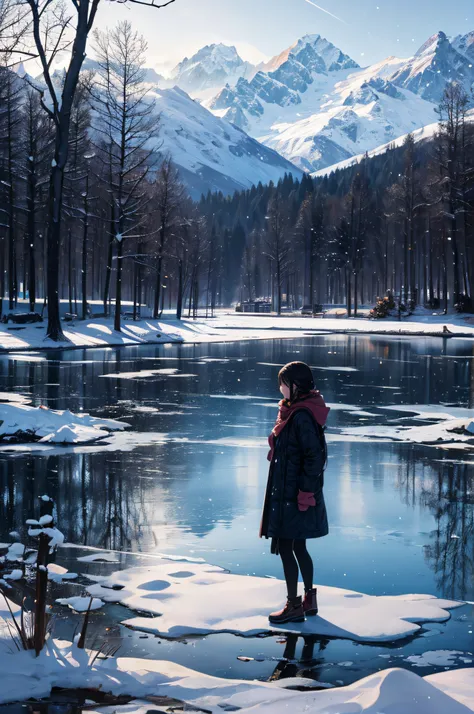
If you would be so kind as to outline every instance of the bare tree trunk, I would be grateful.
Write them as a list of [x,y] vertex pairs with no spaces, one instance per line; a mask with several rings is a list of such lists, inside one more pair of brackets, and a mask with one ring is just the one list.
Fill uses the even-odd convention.
[[281,285],[281,280],[282,278],[281,273],[281,269],[280,260],[277,256],[276,263],[276,277],[277,299],[277,314],[281,316],[281,292],[282,294]]
[[5,294],[5,247],[6,249],[5,239],[1,236],[0,255],[0,318],[3,314],[3,302]]
[[178,269],[178,284],[177,305],[176,316],[178,320],[181,320],[183,299],[183,267],[182,260],[179,260]]
[[347,313],[347,317],[351,317],[352,306],[351,285],[351,273],[349,269],[346,269],[346,295]]
[[434,295],[434,290],[433,267],[433,251],[434,247],[433,245],[431,225],[431,219],[428,215],[428,236],[429,240],[428,251],[428,280],[429,300],[429,304],[433,305]]
[[27,249],[25,259],[25,263],[28,259],[28,284],[29,306],[30,312],[34,312],[35,308],[36,294],[36,277],[35,254],[36,213],[35,195],[36,193],[36,174],[34,165],[29,167],[27,182],[27,226],[26,237]]
[[443,234],[442,238],[443,242],[443,287],[444,309],[444,314],[447,314],[448,310],[448,283],[447,260],[447,239],[443,228]]
[[104,301],[104,316],[107,317],[108,313],[108,305],[110,289],[112,268],[113,252],[114,238],[115,232],[114,228],[115,224],[113,206],[111,207],[110,226],[110,233],[108,245],[107,255],[106,276],[105,281],[103,303]]
[[160,236],[158,257],[157,266],[156,282],[154,303],[153,318],[157,319],[159,315],[159,309],[161,293],[162,273],[163,251],[165,239],[165,226],[162,221],[160,229]]
[[123,240],[119,240],[117,243],[117,256],[116,279],[115,313],[114,322],[114,329],[119,332],[121,328],[121,310],[122,288],[122,264],[123,244]]
[[70,226],[68,229],[68,287],[69,309],[70,313],[74,312],[73,311],[73,293],[72,259],[72,232]]
[[354,276],[354,317],[357,317],[358,305],[358,272],[356,269]]
[[[142,314],[141,316],[142,296],[142,285],[143,279],[142,274],[143,272],[141,263],[139,263],[137,267],[137,294],[138,312],[138,316],[141,320]],[[139,245],[139,251],[140,255],[143,251],[143,247],[141,242]]]
[[87,173],[86,178],[86,182],[84,194],[84,207],[83,230],[82,253],[82,319],[86,320],[88,315],[87,292],[87,258],[88,240],[89,218],[88,191],[89,193],[89,176]]

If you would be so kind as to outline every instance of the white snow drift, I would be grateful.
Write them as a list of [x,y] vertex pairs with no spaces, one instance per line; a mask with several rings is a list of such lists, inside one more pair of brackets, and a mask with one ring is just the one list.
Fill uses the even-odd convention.
[[2,657],[2,685],[0,689],[0,703],[48,696],[53,687],[72,688],[86,687],[117,695],[124,694],[134,697],[138,700],[119,709],[126,714],[145,714],[153,708],[146,697],[167,697],[186,702],[191,707],[204,709],[212,714],[220,714],[224,711],[239,711],[243,714],[330,714],[382,714],[470,714],[474,709],[474,669],[460,669],[423,678],[411,672],[400,669],[388,669],[369,676],[349,686],[318,691],[295,691],[286,687],[303,686],[317,686],[317,682],[304,679],[288,679],[271,683],[255,681],[225,679],[202,674],[172,662],[127,658],[93,659],[94,654],[65,642],[50,640],[40,657],[36,658],[32,652],[5,653]]
[[0,441],[21,441],[25,442],[38,441],[43,443],[72,444],[91,443],[105,438],[113,431],[120,431],[129,425],[123,422],[110,419],[95,418],[87,414],[74,414],[68,410],[62,411],[51,410],[44,406],[34,407],[16,402],[14,403],[0,403]]
[[450,616],[448,609],[457,607],[463,603],[438,599],[429,595],[371,596],[349,590],[324,586],[318,588],[320,616],[309,618],[303,624],[291,623],[279,628],[269,625],[268,613],[281,605],[285,597],[284,582],[274,579],[231,574],[220,567],[204,564],[187,564],[181,568],[165,558],[156,565],[128,569],[116,572],[107,577],[94,577],[95,583],[87,587],[88,594],[104,601],[120,603],[132,609],[158,615],[154,618],[134,616],[123,624],[171,638],[195,634],[229,632],[248,636],[280,629],[284,631],[346,638],[358,641],[390,641],[411,635],[420,629],[419,623],[427,621],[446,621]]

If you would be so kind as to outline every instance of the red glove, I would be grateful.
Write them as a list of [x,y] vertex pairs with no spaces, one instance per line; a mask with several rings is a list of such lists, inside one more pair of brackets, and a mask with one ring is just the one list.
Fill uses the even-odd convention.
[[299,491],[297,500],[298,502],[298,509],[303,512],[307,511],[309,507],[314,507],[316,504],[314,493],[308,492]]

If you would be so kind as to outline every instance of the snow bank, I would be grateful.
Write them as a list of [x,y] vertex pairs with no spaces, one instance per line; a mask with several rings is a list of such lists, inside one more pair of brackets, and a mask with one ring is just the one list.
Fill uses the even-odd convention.
[[389,669],[367,677],[347,687],[301,692],[286,688],[296,685],[295,680],[289,679],[272,683],[226,679],[205,675],[171,662],[128,658],[96,659],[92,664],[93,654],[65,642],[49,640],[46,648],[37,659],[32,652],[4,654],[2,658],[2,686],[0,690],[0,704],[16,701],[21,695],[22,699],[47,697],[53,687],[66,688],[89,687],[117,695],[126,694],[138,700],[122,708],[125,714],[144,714],[152,709],[153,700],[144,701],[145,697],[166,697],[185,702],[189,707],[202,708],[213,714],[238,710],[244,714],[305,714],[309,711],[313,714],[377,714],[383,712],[387,714],[468,714],[474,710],[474,678],[472,669],[464,669],[424,678],[403,669]]
[[444,672],[428,676],[423,679],[455,700],[462,703],[469,709],[474,711],[474,667],[464,669],[459,669],[449,672]]
[[130,425],[123,422],[110,419],[95,418],[87,414],[74,414],[69,411],[54,411],[42,406],[37,408],[16,402],[0,404],[0,441],[17,441],[27,442],[38,441],[42,443],[71,444],[89,443],[106,438],[111,431],[119,431]]
[[[200,340],[197,335],[194,341],[216,341],[212,336],[211,331],[223,333],[231,341],[239,338],[239,334],[245,333],[245,339],[270,339],[283,336],[289,336],[297,334],[321,334],[337,332],[376,334],[385,334],[397,336],[424,335],[434,336],[459,335],[474,337],[473,316],[464,314],[437,315],[420,309],[416,314],[402,320],[390,319],[377,320],[360,317],[354,318],[337,317],[330,310],[322,319],[295,315],[255,315],[220,311],[215,318],[207,320],[202,318],[196,321],[185,321],[176,325],[178,330],[180,326],[185,341],[193,341],[184,333],[193,328],[208,332],[207,339]],[[449,332],[444,331],[445,326]]]
[[[248,341],[258,339],[276,339],[291,338],[297,335],[322,335],[336,333],[384,334],[398,336],[426,335],[443,337],[450,336],[474,337],[473,315],[433,315],[428,312],[414,315],[400,322],[396,320],[371,320],[362,317],[349,319],[335,316],[330,310],[324,318],[303,317],[296,315],[279,316],[271,315],[264,316],[235,313],[222,310],[212,319],[205,318],[176,320],[171,314],[160,321],[149,319],[137,321],[124,321],[121,332],[114,331],[112,319],[101,318],[67,323],[63,326],[66,342],[58,343],[60,347],[102,348],[110,346],[174,343],[207,343]],[[25,360],[22,350],[58,349],[58,344],[46,338],[46,327],[35,325],[17,326],[11,329],[6,325],[0,325],[0,350],[12,353],[12,359]],[[42,358],[34,355],[30,359],[36,362]]]
[[463,603],[438,599],[429,595],[371,596],[349,590],[323,586],[318,587],[320,616],[310,618],[304,623],[290,623],[280,628],[269,625],[268,614],[281,606],[285,598],[285,585],[281,580],[232,574],[219,567],[206,564],[188,564],[179,568],[175,562],[164,559],[155,565],[133,568],[115,572],[106,577],[94,577],[94,584],[87,586],[88,594],[110,603],[120,603],[136,611],[147,612],[158,617],[133,617],[122,624],[170,638],[206,633],[229,632],[247,636],[273,631],[281,631],[346,638],[358,641],[390,641],[411,635],[420,629],[419,623],[430,621],[446,621],[450,616],[448,609],[457,607]]

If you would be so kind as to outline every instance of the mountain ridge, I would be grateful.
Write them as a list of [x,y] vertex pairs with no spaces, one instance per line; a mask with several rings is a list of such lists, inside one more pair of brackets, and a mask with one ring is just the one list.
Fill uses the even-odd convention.
[[474,32],[450,40],[441,30],[426,40],[412,57],[406,59],[390,57],[364,69],[320,35],[306,35],[263,65],[259,65],[257,72],[251,80],[240,77],[234,85],[228,82],[216,95],[203,103],[215,114],[235,123],[264,144],[274,149],[305,171],[313,172],[376,147],[422,126],[432,123],[447,82],[457,79],[468,92],[474,83],[472,55],[474,60]]

